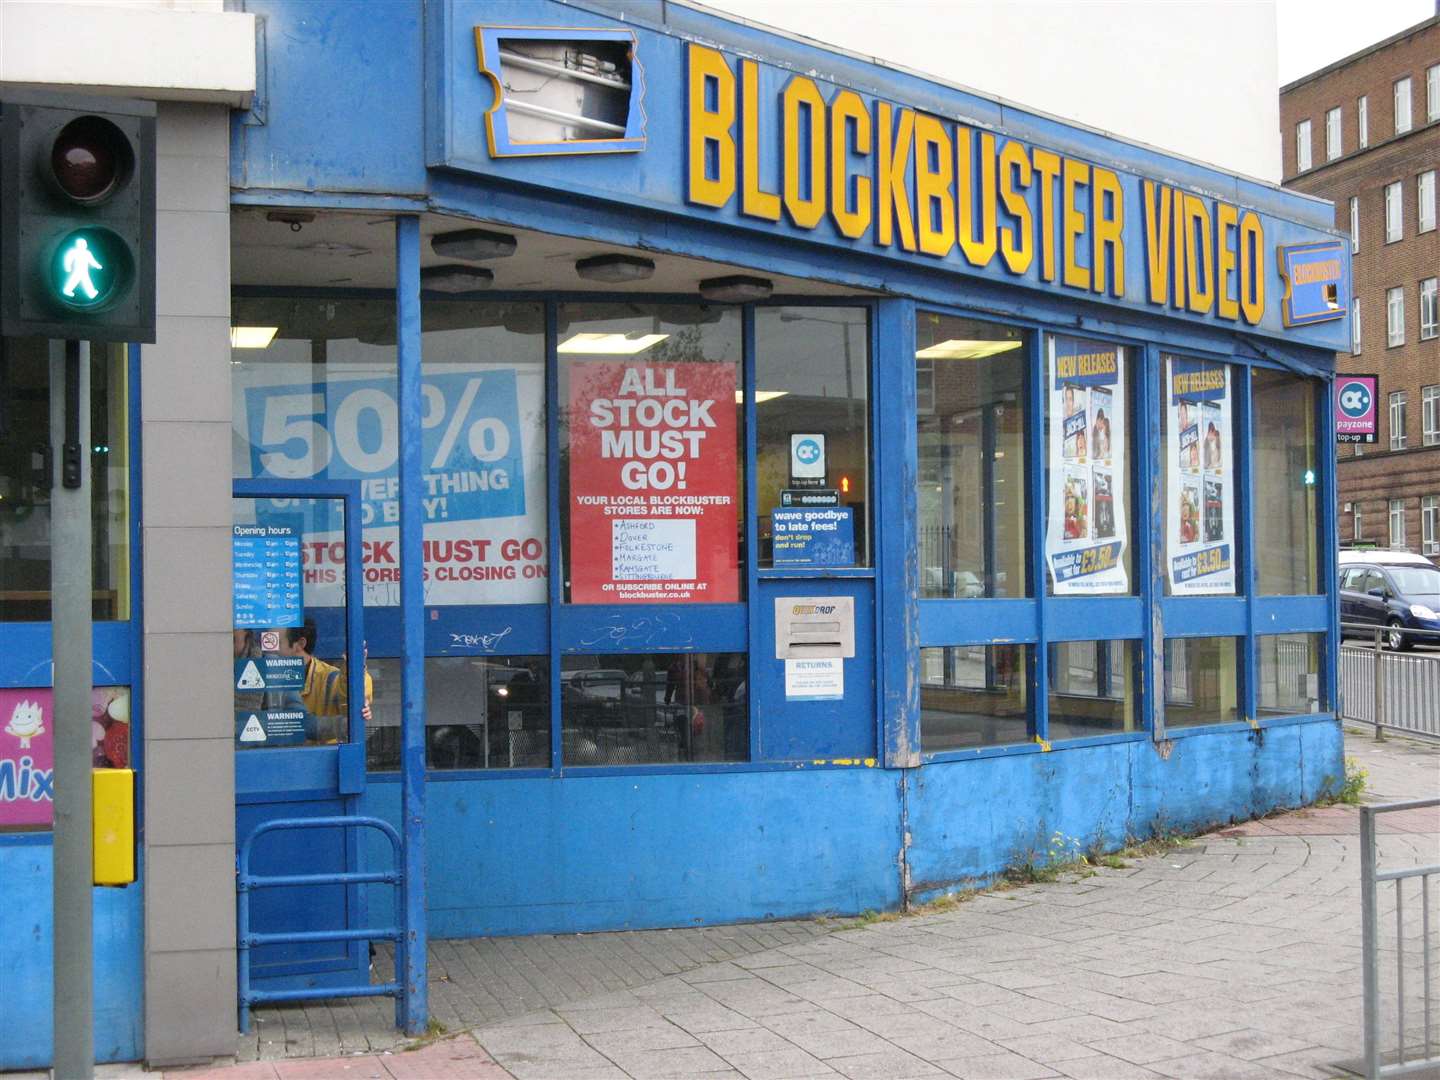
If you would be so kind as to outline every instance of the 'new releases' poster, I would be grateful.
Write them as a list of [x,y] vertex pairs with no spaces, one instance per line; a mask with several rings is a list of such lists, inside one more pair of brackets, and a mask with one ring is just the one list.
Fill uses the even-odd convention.
[[1167,440],[1165,450],[1168,478],[1166,567],[1172,595],[1234,594],[1235,588],[1233,537],[1234,496],[1228,367],[1224,365],[1166,356],[1165,370]]
[[1118,346],[1072,338],[1051,338],[1049,362],[1049,439],[1050,483],[1045,552],[1056,595],[1093,595],[1130,592],[1123,556],[1128,539],[1123,463],[1125,459],[1126,417],[1124,357]]
[[571,595],[576,603],[731,602],[739,599],[735,371],[731,364],[705,363],[584,362],[573,366],[570,373]]

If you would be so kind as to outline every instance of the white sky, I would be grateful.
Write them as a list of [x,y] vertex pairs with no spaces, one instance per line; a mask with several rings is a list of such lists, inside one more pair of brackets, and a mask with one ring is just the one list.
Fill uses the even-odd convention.
[[1279,81],[1284,85],[1437,14],[1435,0],[1277,0]]

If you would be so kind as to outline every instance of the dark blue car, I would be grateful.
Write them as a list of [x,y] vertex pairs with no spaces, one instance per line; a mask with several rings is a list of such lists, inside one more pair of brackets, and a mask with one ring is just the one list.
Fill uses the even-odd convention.
[[1386,552],[1364,553],[1375,557],[1367,560],[1358,553],[1342,553],[1340,572],[1340,602],[1342,623],[1385,627],[1385,644],[1393,650],[1406,650],[1420,641],[1440,644],[1440,637],[1418,636],[1404,633],[1408,629],[1440,631],[1440,568],[1419,556],[1400,556]]

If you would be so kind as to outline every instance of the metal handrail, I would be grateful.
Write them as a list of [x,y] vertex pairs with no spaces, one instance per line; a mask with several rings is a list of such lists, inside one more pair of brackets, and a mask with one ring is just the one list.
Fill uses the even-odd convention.
[[[395,828],[381,818],[362,816],[325,816],[321,817],[272,819],[256,826],[241,844],[237,856],[237,923],[239,1032],[249,1033],[251,1005],[271,1002],[315,1000],[346,997],[389,996],[397,998],[397,1009],[403,1010],[408,991],[402,979],[379,984],[340,985],[335,987],[256,990],[250,987],[251,948],[264,945],[287,943],[387,940],[396,942],[395,970],[404,970],[405,936],[402,927],[390,927],[270,933],[255,933],[250,930],[250,894],[254,889],[285,886],[300,887],[326,885],[389,884],[395,888],[397,911],[403,902],[404,875],[401,838]],[[321,828],[370,828],[381,832],[390,842],[395,869],[384,871],[346,871],[331,873],[279,875],[258,875],[250,873],[250,859],[255,841],[262,835],[276,831]]]
[[[1430,907],[1430,877],[1440,873],[1440,864],[1383,871],[1377,868],[1375,825],[1378,814],[1440,806],[1440,797],[1360,807],[1362,942],[1363,947],[1364,1063],[1366,1080],[1419,1073],[1440,1064],[1440,1041],[1434,1042],[1435,1052],[1432,1056],[1432,1011]],[[1407,1063],[1406,1054],[1403,880],[1421,877],[1423,1004],[1423,1057]],[[1380,1045],[1379,939],[1377,886],[1380,881],[1396,881],[1396,966],[1398,1050],[1396,1063],[1382,1065]]]

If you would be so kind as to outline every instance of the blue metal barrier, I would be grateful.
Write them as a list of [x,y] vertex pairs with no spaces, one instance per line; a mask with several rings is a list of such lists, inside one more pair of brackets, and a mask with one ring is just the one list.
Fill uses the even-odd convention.
[[[401,912],[404,894],[403,856],[400,837],[394,827],[380,818],[360,816],[329,816],[323,817],[276,819],[259,824],[241,844],[237,857],[237,919],[239,1030],[246,1034],[250,1029],[250,1010],[253,1005],[279,1001],[295,1001],[368,996],[394,996],[397,1001],[397,1016],[403,1016],[407,1007],[405,981],[398,979],[378,984],[275,990],[253,990],[250,985],[251,948],[258,946],[285,943],[388,940],[395,941],[395,972],[405,971],[406,940],[402,928],[396,926],[334,930],[255,933],[250,930],[250,891],[265,887],[388,884],[396,887],[395,911]],[[314,828],[374,828],[387,837],[391,844],[394,870],[282,875],[256,875],[249,872],[250,858],[255,839],[267,832]]]

